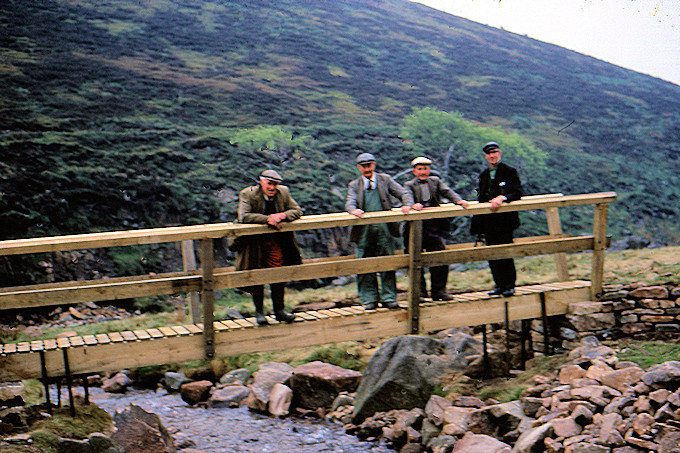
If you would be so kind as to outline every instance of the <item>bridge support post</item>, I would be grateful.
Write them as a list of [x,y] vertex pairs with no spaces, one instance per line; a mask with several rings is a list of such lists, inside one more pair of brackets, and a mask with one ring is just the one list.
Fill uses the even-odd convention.
[[45,394],[46,404],[48,412],[51,416],[53,414],[52,407],[50,399],[49,390],[49,380],[47,372],[45,354],[43,350],[39,351],[41,364],[42,383],[43,383]]
[[419,306],[421,287],[422,263],[422,234],[423,222],[419,220],[410,222],[409,229],[409,241],[408,245],[409,263],[409,304],[410,326],[411,334],[419,334],[420,312]]
[[591,278],[591,295],[594,301],[602,294],[604,265],[606,242],[606,232],[608,213],[608,204],[596,204],[595,207],[593,227],[593,233],[594,239]]
[[73,392],[72,385],[72,379],[68,357],[67,347],[62,349],[65,371],[65,373],[67,384],[69,399],[70,413],[71,417],[75,417],[75,405]]
[[203,328],[204,350],[206,360],[213,359],[215,350],[214,341],[214,278],[213,274],[214,266],[214,260],[213,243],[211,238],[201,239],[201,258],[202,280],[201,298],[203,311]]

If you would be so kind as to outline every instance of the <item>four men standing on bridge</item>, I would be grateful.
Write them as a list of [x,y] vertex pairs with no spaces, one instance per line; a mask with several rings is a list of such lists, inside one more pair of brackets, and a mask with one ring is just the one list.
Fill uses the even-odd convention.
[[[278,231],[283,222],[290,222],[300,218],[302,214],[301,208],[291,196],[287,187],[280,185],[282,178],[279,173],[273,170],[264,170],[259,177],[259,184],[243,189],[239,194],[238,223],[265,224]],[[278,232],[274,233],[239,237],[230,248],[237,253],[235,265],[236,270],[267,268],[301,264],[301,254],[293,232]],[[270,284],[272,301],[276,320],[291,323],[296,316],[284,310],[284,282]],[[264,294],[264,285],[255,285],[245,289],[251,292],[256,312],[256,322],[261,325],[268,324],[263,308]]]
[[[513,232],[520,224],[518,212],[494,212],[505,202],[510,202],[521,199],[523,192],[522,185],[516,169],[501,162],[502,152],[497,142],[489,142],[482,147],[489,167],[482,171],[478,180],[478,202],[490,202],[493,213],[473,216],[471,228],[471,234],[479,236],[483,236],[487,245],[493,245],[508,244],[513,242]],[[507,298],[515,294],[516,269],[512,258],[496,260],[490,260],[489,264],[495,284],[494,290],[490,291],[488,295],[501,295]]]
[[[376,172],[376,159],[371,153],[360,153],[356,160],[361,176],[349,183],[345,207],[350,214],[361,218],[366,212],[389,211],[395,206],[395,199],[401,202],[400,210],[405,214],[412,210],[439,206],[442,198],[467,208],[468,203],[438,178],[430,175],[432,161],[428,158],[418,157],[411,162],[415,178],[402,187],[387,174]],[[487,245],[513,243],[513,231],[520,225],[517,212],[495,213],[502,203],[520,199],[524,194],[517,170],[501,162],[502,151],[497,143],[489,142],[482,147],[489,166],[478,177],[478,201],[491,203],[492,214],[473,215],[471,231],[473,235],[484,236]],[[239,195],[238,222],[266,224],[277,230],[281,229],[282,222],[291,222],[301,217],[302,211],[285,186],[280,185],[282,178],[275,170],[266,170],[260,173],[259,184],[242,190]],[[265,234],[239,237],[230,248],[237,253],[235,269],[241,270],[301,264],[301,254],[293,232]],[[400,232],[398,222],[353,226],[350,231],[350,241],[356,244],[356,257],[360,258],[393,255]],[[357,277],[359,297],[364,308],[370,310],[378,307],[397,308],[396,271],[380,271],[380,288],[376,272],[360,273]],[[508,297],[514,294],[516,274],[513,258],[488,261],[496,287],[488,294]],[[448,219],[432,219],[423,221],[422,248],[427,251],[444,250],[449,227]],[[452,300],[446,290],[448,275],[448,265],[431,267],[431,297],[436,301]],[[270,287],[275,317],[279,321],[291,323],[296,316],[284,310],[284,283],[272,283]],[[264,284],[245,288],[252,294],[258,325],[268,324],[263,308]],[[421,298],[427,296],[424,276],[421,274]]]

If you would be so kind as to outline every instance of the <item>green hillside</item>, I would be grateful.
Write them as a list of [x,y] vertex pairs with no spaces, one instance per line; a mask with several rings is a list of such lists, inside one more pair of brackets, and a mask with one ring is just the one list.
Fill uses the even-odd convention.
[[[343,210],[346,183],[357,175],[353,160],[358,149],[379,155],[381,169],[393,174],[406,169],[411,158],[422,152],[432,156],[449,183],[465,197],[474,198],[474,181],[484,162],[478,145],[493,139],[504,145],[506,161],[519,167],[528,193],[616,191],[621,199],[611,209],[610,228],[617,238],[634,235],[662,244],[680,244],[679,205],[680,187],[680,87],[552,45],[482,25],[403,0],[279,1],[172,0],[149,2],[127,0],[5,0],[0,13],[0,239],[233,220],[238,190],[251,182],[262,167],[278,168],[307,214]],[[421,112],[438,112],[455,119],[439,145],[405,133],[408,119]],[[564,218],[565,230],[576,235],[589,229],[591,214],[577,211]],[[545,230],[544,224],[526,216],[521,234]],[[325,239],[303,238],[307,248],[326,253]]]

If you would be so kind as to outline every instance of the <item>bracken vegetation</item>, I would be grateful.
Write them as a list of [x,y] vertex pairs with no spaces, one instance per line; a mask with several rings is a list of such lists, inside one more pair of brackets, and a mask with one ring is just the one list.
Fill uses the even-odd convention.
[[[505,160],[519,167],[528,193],[575,193],[617,191],[620,200],[610,208],[610,230],[616,238],[638,236],[643,243],[680,244],[677,200],[680,196],[680,87],[558,47],[452,16],[405,0],[275,2],[202,0],[150,2],[125,0],[11,0],[3,4],[0,21],[0,239],[229,221],[235,217],[237,195],[265,166],[278,169],[306,214],[342,211],[346,184],[357,175],[353,159],[358,150],[378,154],[381,170],[397,175],[418,154],[430,155],[447,181],[465,198],[474,198],[475,177],[485,163],[478,147],[487,140],[499,140],[506,150]],[[37,264],[48,257],[0,258],[0,286],[34,283],[44,278]],[[118,276],[133,271],[154,272],[174,261],[171,256],[141,259],[95,253]],[[303,238],[304,249],[315,254],[342,254],[347,245],[312,236]],[[563,228],[570,234],[589,231],[592,215],[576,210],[563,216]],[[521,235],[545,232],[545,224],[525,213]]]

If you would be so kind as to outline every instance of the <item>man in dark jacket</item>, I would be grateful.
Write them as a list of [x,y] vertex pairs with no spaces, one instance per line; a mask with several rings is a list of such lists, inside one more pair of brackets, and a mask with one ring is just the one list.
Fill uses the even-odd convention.
[[[362,153],[357,158],[357,167],[362,176],[349,183],[345,209],[351,214],[361,218],[365,212],[390,210],[393,206],[390,196],[400,200],[402,204],[401,209],[404,214],[409,212],[413,203],[412,197],[402,186],[397,183],[387,174],[375,172],[376,164],[375,157],[369,153]],[[395,246],[395,240],[400,234],[398,223],[355,226],[350,231],[350,241],[356,243],[356,254],[357,258],[381,256],[394,254]],[[357,276],[358,291],[362,305],[367,310],[375,309],[379,303],[388,308],[398,308],[396,288],[396,275],[395,271],[380,272],[381,286],[379,290],[376,273],[365,273]]]
[[[414,210],[422,210],[423,208],[440,206],[442,198],[467,208],[468,202],[464,200],[438,177],[430,175],[432,161],[425,157],[417,157],[411,163],[415,178],[406,183],[404,187],[412,196],[415,202],[413,206]],[[449,218],[442,219],[432,219],[423,221],[422,236],[422,249],[428,251],[437,251],[445,249],[445,239],[448,234],[450,226]],[[438,301],[452,300],[452,296],[446,292],[449,269],[449,265],[430,267],[431,287],[431,295],[433,300]],[[421,275],[421,282],[420,297],[427,299],[428,295],[423,271]]]
[[[280,185],[282,179],[278,172],[271,170],[264,170],[259,177],[259,184],[242,190],[239,194],[238,223],[268,224],[273,230],[280,230],[282,222],[291,222],[301,217],[303,211],[291,196],[287,187]],[[235,264],[236,270],[243,270],[301,264],[301,254],[293,232],[274,232],[267,234],[239,237],[235,249],[237,256]],[[279,321],[290,323],[296,316],[284,310],[284,291],[285,283],[272,283],[270,286],[275,318]],[[246,288],[252,295],[258,324],[262,325],[269,324],[263,311],[264,285],[256,285]]]
[[[520,199],[523,194],[522,185],[516,169],[501,162],[502,151],[497,143],[489,142],[482,147],[489,166],[479,175],[478,196],[478,202],[490,202],[493,213],[489,214],[474,216],[471,231],[473,235],[483,235],[487,245],[509,244],[513,242],[513,232],[520,225],[518,212],[495,212],[504,203],[509,203]],[[489,292],[489,295],[502,295],[507,298],[515,294],[516,271],[513,258],[506,259],[490,260],[489,264],[495,284],[495,289]]]

